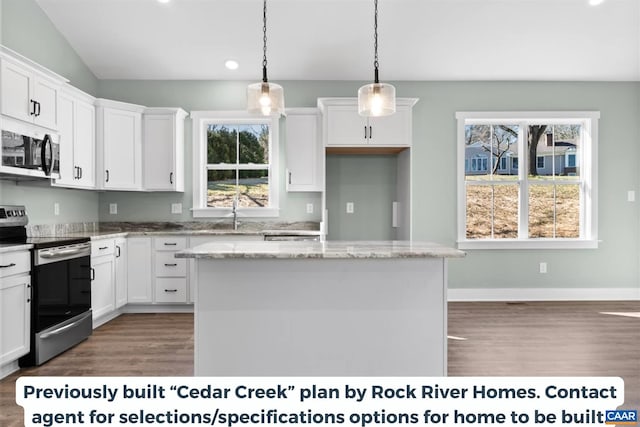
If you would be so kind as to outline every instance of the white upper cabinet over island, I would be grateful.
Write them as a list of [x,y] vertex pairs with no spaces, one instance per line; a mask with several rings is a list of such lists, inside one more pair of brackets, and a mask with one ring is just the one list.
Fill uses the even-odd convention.
[[397,99],[396,113],[392,115],[383,117],[363,117],[358,114],[357,98],[318,98],[318,105],[323,114],[323,130],[325,147],[360,147],[365,146],[388,147],[410,147],[412,131],[412,107],[418,100],[414,98],[401,98]]

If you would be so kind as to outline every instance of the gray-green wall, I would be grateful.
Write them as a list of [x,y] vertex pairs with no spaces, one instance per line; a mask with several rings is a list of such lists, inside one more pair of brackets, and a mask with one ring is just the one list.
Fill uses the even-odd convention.
[[[449,279],[451,288],[637,288],[640,282],[639,251],[640,238],[638,202],[626,202],[627,190],[638,191],[640,147],[640,83],[578,82],[395,82],[399,96],[421,98],[414,109],[413,142],[413,239],[434,241],[454,246],[456,237],[456,131],[455,112],[466,110],[597,110],[601,112],[599,147],[599,205],[598,209],[600,248],[593,250],[550,251],[546,250],[493,251],[470,251],[466,259],[451,261]],[[152,106],[181,106],[187,110],[244,109],[246,82],[160,81],[98,81],[79,65],[77,57],[32,0],[3,0],[1,37],[4,44],[69,78],[80,88],[98,96]],[[1,202],[25,201],[32,209],[32,221],[38,223],[99,219],[114,220],[108,213],[108,202],[119,202],[119,219],[143,220],[190,219],[186,210],[190,205],[191,147],[189,120],[186,135],[187,190],[184,195],[168,193],[117,193],[51,189],[31,184],[0,183]],[[317,96],[354,96],[361,82],[314,81],[283,81],[288,108],[316,106]],[[319,195],[311,193],[284,194],[283,219],[305,219],[304,206],[309,200],[319,207]],[[183,201],[186,213],[177,217],[168,213],[169,203]],[[24,36],[24,22],[40,24],[31,26],[43,32],[38,36]],[[62,201],[60,218],[52,215],[54,201]],[[538,274],[538,264],[541,260],[548,263],[548,274]],[[329,192],[341,183],[331,180]],[[354,166],[350,173],[357,174],[360,166]]]

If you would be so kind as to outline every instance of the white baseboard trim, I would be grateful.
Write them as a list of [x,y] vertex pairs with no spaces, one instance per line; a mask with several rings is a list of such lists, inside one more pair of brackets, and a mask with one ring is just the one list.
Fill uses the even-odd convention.
[[448,291],[448,301],[453,302],[494,301],[606,301],[621,300],[640,301],[640,288],[521,288],[497,288],[483,289],[461,288],[450,288]]
[[121,308],[123,313],[193,313],[193,304],[128,304]]
[[0,379],[2,379],[19,370],[20,369],[19,367],[18,360],[16,360],[7,363],[1,366],[0,367]]

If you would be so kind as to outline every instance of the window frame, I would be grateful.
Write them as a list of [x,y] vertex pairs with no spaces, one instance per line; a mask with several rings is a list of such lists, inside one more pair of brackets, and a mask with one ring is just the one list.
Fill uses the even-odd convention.
[[[598,248],[597,188],[598,178],[597,174],[598,128],[600,112],[596,111],[532,111],[510,112],[457,112],[457,220],[457,241],[459,249],[577,249]],[[529,184],[527,168],[517,168],[518,174],[517,184],[519,188],[518,205],[518,238],[510,239],[487,238],[483,239],[466,239],[466,184],[464,164],[465,158],[465,125],[470,124],[518,124],[521,129],[527,129],[528,125],[535,122],[549,124],[580,124],[582,131],[581,155],[578,161],[580,168],[579,180],[581,187],[580,238],[528,238],[528,190]],[[528,165],[528,154],[525,138],[518,137],[518,164]]]
[[269,207],[237,207],[238,217],[276,217],[280,216],[279,201],[280,180],[279,161],[279,116],[273,115],[265,117],[253,115],[245,111],[192,111],[190,115],[192,120],[192,193],[193,197],[191,210],[193,218],[229,218],[233,212],[232,207],[207,207],[205,193],[207,185],[207,127],[211,124],[266,124],[270,125],[269,140],[269,164],[267,168],[260,168],[269,170]]

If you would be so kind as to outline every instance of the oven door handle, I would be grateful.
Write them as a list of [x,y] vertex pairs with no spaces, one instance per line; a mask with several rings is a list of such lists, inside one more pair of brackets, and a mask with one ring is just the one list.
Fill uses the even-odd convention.
[[52,336],[58,335],[62,333],[67,330],[77,326],[84,321],[87,317],[92,315],[90,312],[82,318],[72,323],[59,328],[47,333],[41,335],[40,338],[42,339],[46,339]]
[[72,248],[74,249],[58,250],[60,251],[50,252],[44,252],[40,253],[40,257],[48,259],[54,258],[65,257],[70,255],[74,255],[80,253],[86,249],[87,248]]

